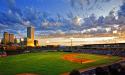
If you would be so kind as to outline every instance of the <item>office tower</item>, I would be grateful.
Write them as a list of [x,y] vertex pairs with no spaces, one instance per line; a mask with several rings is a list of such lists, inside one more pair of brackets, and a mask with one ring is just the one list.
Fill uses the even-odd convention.
[[9,43],[14,43],[14,34],[9,34]]
[[34,40],[34,45],[37,46],[38,46],[38,40]]
[[29,46],[34,46],[34,28],[32,27],[27,27],[27,34],[26,45]]
[[4,45],[9,44],[9,33],[8,32],[4,32],[4,33],[3,37],[4,36],[3,40],[3,44],[6,44]]
[[32,27],[27,27],[27,38],[34,40],[34,28]]

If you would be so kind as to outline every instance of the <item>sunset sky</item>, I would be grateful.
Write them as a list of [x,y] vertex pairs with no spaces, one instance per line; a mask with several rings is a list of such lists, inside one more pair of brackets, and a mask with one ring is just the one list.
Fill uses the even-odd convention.
[[5,31],[16,34],[16,36],[26,36],[26,27],[31,25],[35,27],[35,35],[40,36],[44,34],[46,35],[49,34],[54,34],[58,33],[62,34],[69,33],[109,33],[113,31],[114,30],[119,30],[121,26],[124,26],[125,22],[125,4],[124,0],[0,0],[0,33],[1,37],[4,31]]

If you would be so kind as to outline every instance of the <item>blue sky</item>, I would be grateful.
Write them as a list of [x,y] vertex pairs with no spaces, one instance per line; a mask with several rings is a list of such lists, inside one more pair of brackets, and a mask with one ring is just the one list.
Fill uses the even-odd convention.
[[35,35],[40,36],[44,34],[54,34],[59,33],[57,34],[74,33],[101,33],[112,32],[112,30],[115,30],[119,27],[115,28],[117,26],[123,26],[125,22],[123,20],[125,15],[123,14],[125,11],[124,12],[125,5],[124,0],[0,0],[0,29],[1,35],[2,35],[4,31],[8,31],[8,32],[16,34],[18,36],[26,36],[26,27],[29,26],[34,26],[36,31]]

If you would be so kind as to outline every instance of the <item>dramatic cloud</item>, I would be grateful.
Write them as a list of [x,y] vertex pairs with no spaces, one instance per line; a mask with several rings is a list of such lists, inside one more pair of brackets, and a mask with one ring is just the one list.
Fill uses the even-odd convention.
[[81,26],[81,20],[83,19],[78,16],[77,16],[72,19],[72,23],[77,26]]
[[119,24],[125,24],[125,1],[122,6],[121,6],[119,11],[118,12],[118,20]]
[[70,0],[72,8],[73,7],[74,7],[78,5],[78,6],[83,7],[84,3],[89,4],[90,4],[90,1],[88,0]]
[[[30,0],[31,2],[33,1],[34,3],[28,3],[28,1],[26,0],[20,1],[24,2],[20,5],[20,3],[18,3],[18,0],[7,0],[3,1],[6,2],[5,8],[4,10],[0,10],[0,29],[2,32],[5,31],[16,33],[16,34],[21,35],[25,36],[26,28],[28,26],[34,26],[36,31],[36,35],[49,34],[54,34],[77,33],[100,33],[111,32],[114,30],[118,30],[122,24],[122,27],[125,23],[124,18],[125,20],[125,3],[122,4],[119,8],[120,8],[119,11],[116,11],[116,8],[110,5],[110,2],[116,1],[114,0],[65,0],[59,0],[59,2],[54,1],[49,3],[50,0],[44,0],[45,4],[40,2],[42,1],[41,0],[37,0],[37,2],[34,1],[36,0]],[[107,12],[100,10],[103,6]],[[108,9],[105,4],[105,7],[103,4],[109,3]],[[59,10],[57,10],[58,6],[62,5],[61,6]],[[108,15],[106,14],[109,13]],[[111,6],[111,8],[109,7]],[[63,2],[65,3],[62,3]],[[66,4],[68,5],[65,5]],[[103,16],[100,16],[101,15]]]
[[93,13],[92,15],[88,16],[90,17],[84,18],[84,24],[83,25],[90,27],[95,25],[96,23],[96,17]]
[[109,15],[105,17],[105,24],[112,24],[110,25],[115,24],[116,24],[117,20],[116,21],[116,16],[114,15],[114,11],[110,11]]
[[105,3],[110,1],[112,0],[69,0],[72,7],[75,8],[77,7],[83,9],[84,7],[84,5],[88,5],[89,8],[89,9],[93,9],[91,8],[94,6],[90,7],[89,6],[94,5],[98,3],[104,3],[105,1]]

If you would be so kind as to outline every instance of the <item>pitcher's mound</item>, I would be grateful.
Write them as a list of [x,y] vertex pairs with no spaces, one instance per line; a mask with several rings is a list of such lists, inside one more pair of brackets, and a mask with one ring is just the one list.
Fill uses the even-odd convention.
[[38,75],[40,74],[30,73],[23,73],[19,74],[15,74],[18,75]]

